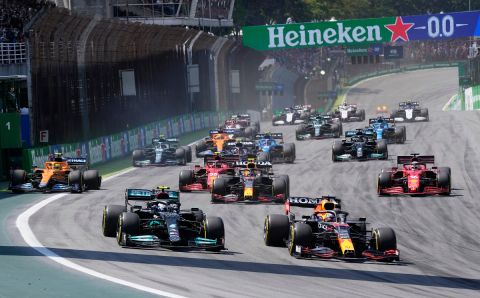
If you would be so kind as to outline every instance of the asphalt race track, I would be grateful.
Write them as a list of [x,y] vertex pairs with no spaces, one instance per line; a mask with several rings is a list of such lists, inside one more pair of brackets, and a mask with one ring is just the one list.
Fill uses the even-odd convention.
[[[301,260],[290,257],[286,248],[265,247],[263,243],[263,220],[267,213],[283,213],[282,205],[210,205],[208,193],[185,194],[182,198],[183,208],[200,207],[208,214],[221,216],[225,221],[228,252],[222,253],[119,248],[114,238],[104,238],[101,233],[102,210],[105,204],[123,204],[125,187],[150,188],[159,185],[177,186],[180,167],[146,168],[135,170],[105,183],[102,190],[82,195],[69,195],[48,205],[31,218],[30,225],[38,239],[57,254],[88,268],[145,286],[189,297],[279,297],[331,295],[410,297],[414,296],[451,297],[479,296],[480,288],[480,239],[478,229],[480,225],[480,151],[480,112],[442,112],[441,108],[456,91],[458,84],[456,68],[417,71],[381,77],[364,82],[351,90],[347,100],[366,108],[367,114],[372,116],[377,105],[396,106],[399,101],[412,98],[430,109],[430,122],[407,124],[407,144],[389,146],[390,161],[378,161],[333,163],[331,159],[332,139],[297,142],[297,160],[295,165],[274,165],[275,173],[289,173],[292,195],[311,195],[332,194],[342,199],[343,207],[353,217],[366,216],[373,227],[389,226],[396,230],[402,262],[394,264],[368,262],[355,263],[333,260]],[[397,155],[414,153],[434,154],[438,166],[451,166],[453,191],[451,197],[377,197],[376,192],[376,178],[381,168],[392,166]],[[263,130],[284,132],[287,141],[294,141],[294,127],[271,127],[265,124]],[[344,124],[344,130],[361,127],[361,123]],[[18,246],[26,244],[17,237]]]

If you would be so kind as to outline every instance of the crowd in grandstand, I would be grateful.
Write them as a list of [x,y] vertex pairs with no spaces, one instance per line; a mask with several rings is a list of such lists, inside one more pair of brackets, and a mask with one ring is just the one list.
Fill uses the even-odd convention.
[[0,2],[1,11],[0,9],[0,42],[5,43],[25,42],[25,35],[23,31],[23,28],[30,20],[36,12],[40,10],[42,6],[53,5],[53,3],[46,0],[4,0]]

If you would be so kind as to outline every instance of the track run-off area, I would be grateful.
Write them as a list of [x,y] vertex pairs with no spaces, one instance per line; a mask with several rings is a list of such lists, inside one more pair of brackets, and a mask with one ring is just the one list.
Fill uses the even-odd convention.
[[[80,194],[68,194],[29,214],[28,226],[39,243],[64,261],[89,270],[103,279],[106,275],[132,284],[124,286],[101,280],[125,295],[177,295],[189,297],[306,297],[329,294],[335,296],[355,295],[362,297],[369,296],[410,297],[414,296],[449,297],[477,296],[480,291],[480,239],[478,231],[480,224],[480,151],[480,112],[445,112],[441,109],[458,88],[457,69],[446,68],[402,73],[375,78],[362,82],[350,90],[347,100],[366,110],[367,118],[374,117],[377,105],[385,105],[392,109],[401,101],[412,99],[429,108],[430,122],[407,124],[407,143],[400,145],[389,145],[389,161],[378,161],[333,163],[331,159],[332,139],[296,142],[297,161],[292,165],[274,165],[275,174],[290,174],[291,195],[306,196],[335,195],[342,200],[342,208],[353,217],[366,217],[372,227],[391,227],[395,230],[402,261],[397,263],[349,262],[334,260],[308,260],[291,258],[286,248],[266,247],[263,242],[263,220],[267,214],[283,213],[283,205],[211,205],[209,193],[195,193],[181,194],[182,208],[199,207],[209,215],[222,217],[225,223],[227,252],[218,253],[195,251],[174,251],[159,249],[128,249],[119,247],[114,238],[105,238],[101,233],[102,206],[109,204],[123,204],[125,188],[150,188],[160,185],[167,185],[177,189],[180,167],[143,168],[132,170],[104,182],[101,190]],[[437,165],[452,167],[452,196],[400,197],[378,197],[376,193],[376,178],[381,169],[394,166],[397,155],[407,155],[411,153],[434,154]],[[16,226],[26,224],[17,218],[34,203],[29,203],[13,209],[7,217],[4,229],[17,251],[29,248]],[[262,131],[283,132],[287,143],[295,140],[295,126],[273,127],[267,123],[262,123]],[[49,260],[42,264],[82,279],[84,275]],[[81,291],[67,296],[95,296],[95,288],[82,287]],[[368,123],[344,123],[344,130],[359,128]],[[36,195],[45,200],[53,195]],[[23,197],[17,195],[20,206]],[[38,253],[35,258],[47,258]],[[135,290],[126,286],[135,287],[143,292]]]

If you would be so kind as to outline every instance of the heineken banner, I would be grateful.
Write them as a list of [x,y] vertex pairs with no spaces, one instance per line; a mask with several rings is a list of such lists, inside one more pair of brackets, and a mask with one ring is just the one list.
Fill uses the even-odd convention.
[[480,24],[479,19],[480,11],[473,11],[469,12],[462,12],[413,16],[402,16],[383,18],[347,20],[331,22],[286,24],[282,25],[253,26],[243,27],[243,45],[258,50],[269,50],[344,45],[351,45],[402,41],[453,38],[480,36]]

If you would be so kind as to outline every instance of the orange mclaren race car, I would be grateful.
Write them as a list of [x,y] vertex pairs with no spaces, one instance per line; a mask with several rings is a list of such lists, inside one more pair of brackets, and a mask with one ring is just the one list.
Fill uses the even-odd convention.
[[222,152],[224,145],[225,141],[234,139],[235,130],[231,129],[225,129],[221,130],[210,130],[210,136],[196,143],[196,157],[202,157],[206,155],[212,155],[216,152]]
[[[320,198],[296,197],[290,197],[285,204],[286,215],[274,214],[266,216],[264,227],[264,241],[267,246],[287,246],[291,256],[300,257],[338,258],[349,260],[360,260],[399,261],[399,251],[397,250],[396,237],[394,230],[390,228],[378,228],[371,230],[367,229],[366,218],[359,218],[355,220],[347,220],[348,213],[341,210],[340,200],[330,196],[325,196]],[[294,214],[290,213],[290,206],[315,208],[313,214],[296,219]]]
[[62,191],[79,192],[91,189],[99,189],[101,185],[101,178],[97,170],[88,170],[86,158],[64,158],[61,153],[57,153],[49,157],[49,160],[44,163],[44,169],[34,166],[32,172],[28,173],[24,170],[18,169],[12,171],[11,179],[9,188],[12,192],[19,193],[33,191],[56,192]]

